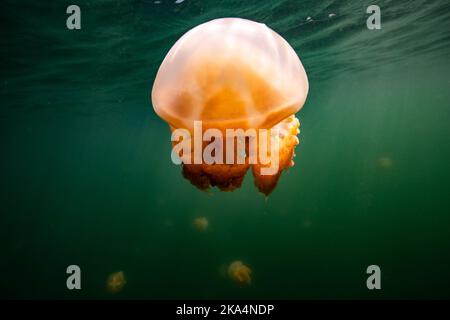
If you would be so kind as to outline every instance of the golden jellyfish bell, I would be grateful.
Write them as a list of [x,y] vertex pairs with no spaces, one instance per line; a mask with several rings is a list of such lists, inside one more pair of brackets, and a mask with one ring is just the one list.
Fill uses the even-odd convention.
[[380,168],[384,169],[388,169],[392,168],[393,164],[393,162],[391,158],[387,156],[383,156],[377,159],[377,166]]
[[194,219],[193,224],[195,228],[199,231],[206,231],[208,228],[209,222],[206,217],[198,217]]
[[238,260],[231,263],[228,268],[228,274],[231,280],[232,280],[240,286],[250,285],[251,283],[251,273],[252,273],[251,269],[247,266],[241,261]]
[[127,282],[123,271],[119,271],[111,274],[108,277],[106,285],[106,288],[108,292],[113,294],[118,293],[122,290],[126,283]]
[[159,69],[152,89],[152,103],[157,114],[175,128],[192,128],[194,120],[202,120],[204,127],[219,128],[270,128],[282,120],[300,110],[306,99],[308,88],[307,76],[298,56],[290,45],[279,35],[264,24],[238,18],[225,18],[213,20],[195,27],[182,36],[169,51]]
[[[170,125],[171,129],[187,129],[192,133],[194,129],[194,121],[201,121],[203,129],[217,129],[224,132],[228,129],[281,129],[279,151],[280,157],[279,168],[275,174],[268,176],[261,175],[261,163],[252,164],[252,169],[257,187],[267,195],[273,190],[283,169],[293,165],[291,161],[295,147],[298,143],[299,123],[294,114],[300,110],[305,102],[309,87],[306,73],[299,58],[291,46],[278,34],[264,24],[240,18],[224,18],[210,21],[193,28],[182,36],[169,51],[158,70],[153,86],[151,97],[155,112]],[[183,163],[183,173],[193,184],[202,189],[206,189],[211,185],[216,185],[223,190],[233,190],[241,185],[249,163],[243,164],[203,164]]]

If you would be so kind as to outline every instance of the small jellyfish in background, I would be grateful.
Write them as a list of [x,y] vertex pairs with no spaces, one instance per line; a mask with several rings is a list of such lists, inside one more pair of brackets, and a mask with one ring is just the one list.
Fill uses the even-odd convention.
[[251,284],[251,273],[252,273],[251,269],[247,266],[241,261],[238,260],[231,263],[228,268],[228,275],[232,281],[233,281],[242,287]]
[[[283,171],[293,166],[294,149],[299,142],[298,138],[300,122],[294,115],[304,106],[309,88],[307,75],[297,54],[284,38],[264,24],[240,18],[224,18],[213,20],[199,25],[185,33],[173,46],[167,54],[157,72],[151,94],[152,105],[157,115],[168,123],[172,133],[182,131],[188,133],[187,143],[193,146],[180,158],[183,176],[202,191],[214,185],[223,191],[232,191],[240,187],[248,170],[252,171],[256,187],[266,195],[273,191]],[[195,144],[197,140],[189,138],[195,135],[195,121],[201,121],[203,131],[211,129],[225,136],[227,131],[268,130],[270,136],[274,136],[278,146],[270,151],[269,161],[260,157],[255,161],[249,161],[249,154],[242,162],[234,161],[228,162],[228,154],[215,155],[222,161],[211,163],[195,162]],[[200,156],[211,146],[200,139]],[[233,159],[242,154],[237,147],[229,158]],[[277,168],[270,174],[265,173],[272,164]],[[278,162],[272,160],[272,155],[278,155]],[[257,153],[265,148],[259,147]]]
[[388,169],[392,168],[393,164],[393,162],[391,158],[387,156],[382,156],[377,159],[377,166],[380,168],[384,169]]
[[111,274],[108,277],[106,285],[106,288],[108,292],[113,294],[118,293],[122,290],[126,283],[126,280],[125,275],[123,271],[119,271]]
[[327,15],[329,16],[327,17],[332,18],[336,16],[336,14],[335,13],[331,13]]
[[206,231],[208,227],[209,223],[206,217],[198,217],[194,219],[193,224],[195,228],[199,231]]

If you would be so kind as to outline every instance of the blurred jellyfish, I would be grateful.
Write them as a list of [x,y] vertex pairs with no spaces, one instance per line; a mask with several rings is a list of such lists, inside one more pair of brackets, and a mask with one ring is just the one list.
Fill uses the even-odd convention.
[[240,286],[242,287],[251,284],[251,273],[252,273],[251,269],[247,266],[241,261],[238,260],[231,263],[228,268],[228,274],[231,279],[232,280]]
[[313,20],[309,15],[306,19],[307,23],[308,22],[314,21]]
[[203,231],[207,230],[209,223],[206,217],[198,217],[194,219],[193,223],[195,228],[200,231]]
[[377,166],[380,168],[384,169],[388,169],[392,168],[393,164],[393,162],[391,158],[387,156],[383,156],[377,159]]
[[335,13],[331,13],[327,16],[330,18],[332,18],[336,16],[336,14]]
[[108,292],[113,294],[118,293],[122,290],[126,283],[126,279],[123,271],[119,271],[111,274],[108,277],[106,285],[106,288]]

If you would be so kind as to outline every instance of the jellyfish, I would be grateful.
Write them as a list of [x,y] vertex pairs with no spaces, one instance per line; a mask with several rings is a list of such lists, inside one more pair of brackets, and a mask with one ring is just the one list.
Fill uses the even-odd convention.
[[[232,191],[240,187],[248,170],[252,171],[256,187],[266,195],[270,194],[276,186],[282,172],[293,165],[294,149],[299,142],[298,138],[300,122],[294,115],[304,106],[309,87],[307,76],[302,64],[294,49],[278,34],[264,24],[240,18],[224,18],[212,20],[197,26],[186,33],[176,42],[167,54],[158,70],[151,93],[152,105],[157,115],[169,124],[173,136],[180,128],[189,134],[183,137],[193,147],[183,151],[180,159],[183,176],[202,191],[214,186],[223,191]],[[198,156],[196,143],[200,144],[200,154],[208,149],[213,139],[197,141],[195,122],[201,122],[202,130],[213,129],[226,136],[229,130],[269,130],[267,137],[273,137],[277,147],[268,149],[269,161],[264,161],[260,156],[253,163],[249,154],[250,137],[246,137],[244,148],[239,149],[237,141],[234,148],[221,153],[213,152],[220,161],[214,163],[187,161]],[[237,159],[242,151],[243,161],[227,161]],[[277,169],[268,174],[266,169],[273,167]],[[263,152],[263,148],[258,144],[259,155]],[[264,141],[263,137],[257,141]]]
[[247,266],[241,261],[238,260],[231,263],[228,268],[228,275],[232,281],[233,281],[242,287],[251,284],[251,273],[252,273],[251,269]]
[[106,285],[106,288],[109,293],[114,293],[112,294],[118,293],[122,290],[126,283],[126,280],[125,275],[123,271],[119,271],[111,274],[108,277]]
[[200,231],[206,231],[208,227],[209,223],[206,217],[198,217],[194,219],[193,223],[195,228]]
[[393,162],[391,158],[387,156],[382,156],[377,159],[377,166],[380,168],[384,169],[388,169],[392,168],[393,164]]

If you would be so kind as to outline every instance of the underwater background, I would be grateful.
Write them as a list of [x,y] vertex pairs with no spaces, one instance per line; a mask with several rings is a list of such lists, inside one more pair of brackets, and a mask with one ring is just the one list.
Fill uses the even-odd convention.
[[[450,298],[450,5],[448,1],[337,1],[292,0],[270,1],[151,1],[86,0],[49,2],[5,0],[1,3],[0,153],[0,298],[199,299],[232,298],[292,299],[403,298]],[[167,124],[155,115],[149,97],[156,71],[169,49],[182,34],[202,22],[221,17],[241,17],[265,23],[285,38],[298,53],[309,76],[310,89],[307,103],[297,115],[302,125],[295,166],[283,174],[275,191],[266,200],[255,188],[250,173],[241,188],[229,194],[215,190],[200,192],[181,176],[181,168],[170,161],[170,134]],[[226,276],[226,266],[239,259],[252,269],[252,285],[240,288]],[[66,267],[73,264],[81,266],[82,291],[66,289]],[[71,3],[81,6],[81,30],[71,31],[66,28],[66,9]],[[372,264],[380,265],[382,290],[366,289],[366,267]],[[127,279],[122,291],[113,295],[106,291],[107,276],[121,270]],[[367,30],[367,7],[371,4],[380,5],[382,30]],[[203,233],[193,227],[193,219],[204,216],[210,223]]]

